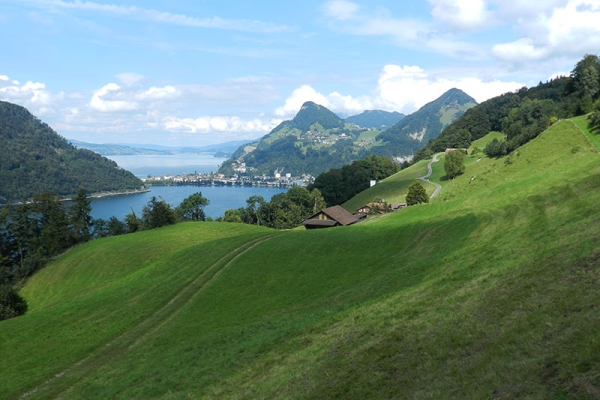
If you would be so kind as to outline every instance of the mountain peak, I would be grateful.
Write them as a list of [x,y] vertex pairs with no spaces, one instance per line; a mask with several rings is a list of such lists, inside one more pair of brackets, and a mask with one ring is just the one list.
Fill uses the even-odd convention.
[[311,101],[307,101],[302,106],[300,110],[292,121],[295,127],[301,131],[306,131],[310,130],[310,126],[318,122],[324,129],[340,128],[344,126],[344,121],[331,111],[325,107],[317,104]]

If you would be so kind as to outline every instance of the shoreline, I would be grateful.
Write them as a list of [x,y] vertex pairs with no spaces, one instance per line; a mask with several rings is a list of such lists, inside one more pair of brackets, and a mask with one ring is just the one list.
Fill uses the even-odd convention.
[[[93,193],[87,196],[88,198],[95,199],[104,198],[108,197],[121,196],[137,194],[146,193],[151,191],[149,188],[145,187],[143,189],[129,190],[125,191],[113,192],[101,192]],[[63,199],[67,201],[72,201],[72,198]]]

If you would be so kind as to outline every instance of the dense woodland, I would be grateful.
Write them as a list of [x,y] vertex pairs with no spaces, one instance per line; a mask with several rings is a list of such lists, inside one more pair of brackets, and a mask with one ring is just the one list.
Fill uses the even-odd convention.
[[447,148],[466,148],[474,141],[493,131],[503,132],[506,136],[506,148],[491,153],[500,155],[504,152],[510,152],[534,138],[559,119],[591,113],[591,121],[594,126],[600,126],[600,71],[600,59],[594,55],[587,55],[578,62],[569,77],[560,77],[531,88],[523,88],[515,93],[508,93],[488,100],[466,111],[464,115],[446,128],[439,137],[430,141],[427,146],[417,152],[414,159],[415,162],[428,157]]
[[116,163],[89,150],[77,149],[23,107],[0,100],[0,204],[31,199],[34,195],[47,191],[62,196],[73,196],[81,186],[91,193],[128,191],[140,189],[144,184],[130,172],[120,168]]
[[322,194],[324,199],[328,206],[338,205],[344,203],[358,193],[368,188],[371,180],[380,180],[392,175],[400,170],[399,166],[388,158],[379,156],[372,155],[364,159],[357,161],[338,169],[333,169],[318,176],[313,184],[309,185],[309,190],[318,189]]

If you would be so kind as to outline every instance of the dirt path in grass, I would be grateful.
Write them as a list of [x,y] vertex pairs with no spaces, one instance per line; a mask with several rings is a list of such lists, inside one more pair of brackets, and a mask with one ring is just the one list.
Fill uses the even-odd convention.
[[438,158],[442,153],[438,153],[434,155],[433,159],[429,162],[427,166],[428,168],[428,173],[425,175],[421,177],[417,178],[418,179],[428,183],[432,184],[436,187],[430,198],[433,198],[437,196],[440,191],[441,191],[442,187],[440,184],[433,182],[428,179],[432,174],[432,164],[439,161]]
[[52,377],[35,388],[20,396],[21,400],[32,397],[53,398],[61,398],[69,393],[79,383],[110,362],[124,355],[131,349],[145,340],[164,326],[174,320],[186,306],[192,302],[203,289],[215,279],[230,265],[239,257],[256,246],[269,240],[278,235],[275,234],[249,241],[223,256],[197,276],[193,281],[183,288],[163,306],[137,325],[113,339],[70,367]]

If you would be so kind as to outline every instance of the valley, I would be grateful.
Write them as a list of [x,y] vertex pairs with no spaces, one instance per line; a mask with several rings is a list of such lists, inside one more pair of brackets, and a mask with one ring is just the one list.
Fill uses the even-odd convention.
[[[72,249],[29,280],[22,291],[31,308],[27,315],[0,322],[0,347],[4,357],[0,398],[21,398],[331,398],[595,398],[598,394],[597,310],[600,300],[596,287],[600,274],[597,252],[597,206],[600,190],[600,161],[598,150],[576,124],[564,119],[507,157],[466,156],[466,172],[453,180],[444,180],[443,157],[432,165],[431,181],[441,183],[443,190],[430,203],[412,207],[348,227],[313,231],[295,230],[278,231],[262,227],[229,223],[186,223],[128,235],[97,240]],[[423,160],[380,182],[343,205],[349,209],[372,197],[401,198],[409,183],[427,173],[428,160]]]

